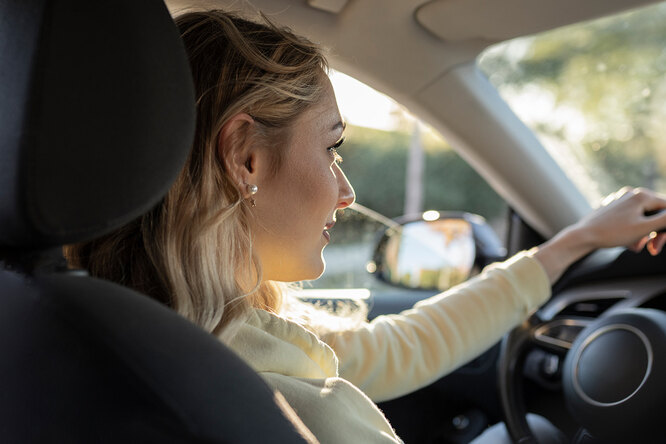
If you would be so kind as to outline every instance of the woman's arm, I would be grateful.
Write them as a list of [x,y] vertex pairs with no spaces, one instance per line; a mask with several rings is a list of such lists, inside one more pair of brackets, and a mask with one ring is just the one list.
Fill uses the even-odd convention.
[[425,386],[474,358],[498,341],[503,334],[519,323],[549,298],[551,285],[542,266],[527,253],[523,252],[504,262],[489,266],[478,276],[439,295],[418,302],[413,308],[396,315],[380,316],[353,329],[325,334],[321,338],[333,348],[339,358],[339,375],[357,386],[376,402],[395,398]]
[[574,225],[566,229],[549,241],[527,253],[522,253],[504,263],[490,266],[479,276],[442,294],[417,303],[413,308],[398,315],[382,316],[356,329],[325,335],[321,338],[332,346],[340,359],[340,375],[358,386],[376,401],[390,399],[412,391],[432,382],[481,353],[548,299],[551,285],[571,264],[596,248],[619,246],[629,246],[637,250],[647,245],[650,252],[657,255],[666,241],[665,235],[648,237],[647,234],[666,226],[666,213],[645,217],[645,212],[666,208],[666,199],[652,191],[624,189],[609,198],[605,205]]
[[571,264],[596,249],[608,247],[625,246],[638,252],[647,245],[648,251],[653,255],[659,254],[666,242],[666,234],[656,234],[655,231],[666,228],[666,211],[650,216],[645,213],[666,209],[666,198],[650,190],[640,189],[624,188],[606,199],[604,205],[577,223],[567,228],[550,240],[534,250],[532,255],[543,265],[552,285]]

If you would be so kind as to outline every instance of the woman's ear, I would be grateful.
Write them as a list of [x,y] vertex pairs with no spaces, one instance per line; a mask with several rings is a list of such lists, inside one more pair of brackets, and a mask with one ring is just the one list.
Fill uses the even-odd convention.
[[230,177],[238,186],[242,193],[245,193],[244,184],[256,184],[257,171],[256,167],[257,157],[256,147],[252,144],[252,132],[255,121],[248,113],[239,113],[230,118],[223,126],[219,134],[217,146],[217,155],[224,166],[225,170]]

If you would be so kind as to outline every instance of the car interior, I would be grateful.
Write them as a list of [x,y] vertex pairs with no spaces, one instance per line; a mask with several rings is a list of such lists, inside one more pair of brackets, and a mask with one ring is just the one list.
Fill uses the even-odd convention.
[[[437,130],[509,205],[508,233],[504,243],[508,256],[543,242],[590,211],[590,203],[477,67],[478,54],[495,43],[656,3],[651,0],[493,0],[248,0],[118,0],[112,1],[0,0],[0,240],[0,351],[0,437],[7,442],[317,442],[284,401],[222,343],[158,303],[127,288],[87,276],[84,271],[68,269],[60,251],[63,245],[97,237],[136,218],[162,199],[186,159],[194,131],[194,99],[187,59],[171,17],[192,9],[222,8],[254,15],[257,11],[330,49],[329,65],[394,98]],[[536,443],[524,417],[530,411],[548,418],[575,444],[666,442],[666,430],[660,422],[666,403],[666,258],[619,248],[597,251],[573,266],[553,287],[553,298],[531,318],[474,361],[417,392],[378,405],[406,443],[469,443],[490,425],[503,420],[514,442]],[[374,294],[370,317],[400,311],[433,293],[397,290],[385,299]]]

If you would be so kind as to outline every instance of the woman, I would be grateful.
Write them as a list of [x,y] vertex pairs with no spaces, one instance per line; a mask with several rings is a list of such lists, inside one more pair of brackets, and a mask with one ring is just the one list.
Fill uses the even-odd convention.
[[156,298],[223,340],[263,376],[270,385],[281,392],[311,431],[323,442],[396,442],[400,440],[373,402],[396,397],[427,385],[484,350],[549,298],[550,286],[571,263],[596,248],[628,244],[658,254],[666,241],[662,234],[648,239],[645,235],[666,225],[666,215],[644,216],[645,211],[666,209],[666,199],[646,190],[622,190],[604,207],[533,251],[521,253],[504,263],[489,267],[478,277],[449,292],[418,303],[413,310],[343,329],[326,329],[327,317],[295,310],[285,303],[282,283],[316,278],[325,270],[321,252],[329,241],[337,210],[351,205],[355,195],[340,167],[336,148],[342,143],[344,127],[326,71],[326,60],[317,46],[267,22],[257,24],[220,11],[186,14],[176,19],[190,59],[197,95],[198,111],[196,137],[187,164],[163,201],[147,214],[104,238],[68,248],[67,255],[74,265],[89,269],[91,274],[123,284]]

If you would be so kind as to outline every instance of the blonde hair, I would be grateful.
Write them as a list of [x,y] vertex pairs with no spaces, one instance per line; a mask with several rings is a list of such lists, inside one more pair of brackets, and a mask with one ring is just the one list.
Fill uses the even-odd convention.
[[224,164],[218,157],[218,138],[223,125],[232,117],[242,112],[251,115],[257,124],[243,137],[234,139],[232,143],[260,143],[273,154],[275,173],[279,170],[282,149],[290,134],[290,126],[299,115],[321,97],[327,64],[320,48],[306,39],[294,35],[289,29],[277,27],[264,17],[257,23],[223,11],[189,12],[176,18],[190,62],[197,98],[197,122],[195,139],[188,159],[178,178],[162,201],[146,215],[101,238],[66,248],[66,256],[72,265],[88,269],[90,274],[131,287],[168,305],[206,330],[227,338],[234,333],[229,327],[253,306],[278,313],[281,309],[283,292],[278,283],[261,281],[260,263],[252,253],[252,235],[249,229],[249,208],[238,187],[225,172]]

